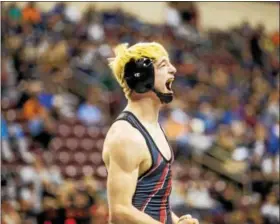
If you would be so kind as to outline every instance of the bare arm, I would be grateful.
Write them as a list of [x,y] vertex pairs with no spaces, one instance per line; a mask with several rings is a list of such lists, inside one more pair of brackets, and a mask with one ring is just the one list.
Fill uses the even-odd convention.
[[176,216],[174,212],[171,212],[172,219],[172,223],[175,224],[177,224],[179,220],[179,217],[177,215]]
[[143,151],[142,144],[138,141],[141,136],[139,138],[139,133],[125,121],[120,121],[114,124],[116,125],[109,131],[104,144],[103,158],[108,170],[108,174],[107,185],[109,205],[109,215],[111,224],[162,224],[136,208],[132,205],[132,198],[135,191],[138,177],[140,163],[142,162],[143,156]]

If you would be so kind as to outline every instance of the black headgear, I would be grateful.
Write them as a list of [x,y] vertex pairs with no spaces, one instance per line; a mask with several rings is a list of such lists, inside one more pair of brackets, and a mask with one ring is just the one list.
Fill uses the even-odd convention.
[[173,94],[171,93],[161,93],[154,88],[154,82],[155,78],[154,71],[153,60],[149,58],[143,57],[143,58],[136,60],[132,59],[125,65],[124,72],[124,78],[126,82],[130,89],[138,93],[145,93],[149,91],[154,91],[161,101],[163,103],[167,103],[171,102],[173,98]]

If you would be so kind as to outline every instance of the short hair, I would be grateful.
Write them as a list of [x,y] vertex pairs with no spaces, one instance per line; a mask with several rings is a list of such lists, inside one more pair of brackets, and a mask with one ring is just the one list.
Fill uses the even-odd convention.
[[126,64],[132,59],[137,60],[143,57],[151,58],[152,59],[156,61],[161,57],[165,56],[168,57],[168,54],[164,47],[160,44],[155,42],[149,42],[147,43],[138,43],[130,47],[129,48],[127,43],[118,45],[114,50],[115,54],[115,58],[109,59],[109,65],[115,77],[122,88],[126,98],[129,98],[131,94],[132,90],[130,89],[125,81],[124,76],[124,69]]

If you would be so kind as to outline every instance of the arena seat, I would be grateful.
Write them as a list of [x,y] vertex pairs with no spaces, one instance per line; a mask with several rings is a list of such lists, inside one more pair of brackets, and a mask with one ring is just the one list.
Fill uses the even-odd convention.
[[84,137],[84,136],[86,132],[86,128],[84,126],[80,125],[75,125],[73,129],[73,132],[74,136],[80,138]]
[[95,171],[93,167],[89,165],[84,165],[82,168],[82,173],[86,176],[93,176],[95,173]]
[[59,124],[58,127],[58,135],[63,137],[67,137],[70,136],[71,132],[71,128],[67,125],[63,124]]
[[62,164],[68,164],[70,163],[72,159],[71,157],[72,157],[70,153],[66,151],[61,151],[57,153],[56,159]]
[[78,140],[79,139],[75,138],[71,137],[73,138],[67,138],[66,140],[66,144],[65,144],[68,149],[73,151],[77,149],[79,144]]
[[97,178],[102,179],[104,180],[107,176],[107,171],[105,166],[103,165],[101,165],[97,167],[95,175]]
[[101,153],[97,152],[93,152],[93,153],[88,154],[88,162],[92,163],[93,165],[98,166],[102,164],[102,157]]
[[72,165],[69,165],[65,167],[65,172],[66,176],[73,178],[75,178],[77,176],[78,172],[76,167]]
[[91,126],[93,127],[88,127],[87,129],[87,133],[88,137],[93,138],[91,139],[96,139],[101,135],[100,131],[101,130],[97,127]]
[[78,152],[74,154],[74,161],[81,165],[84,164],[85,161],[87,160],[86,155],[86,154],[82,152]]
[[89,138],[85,138],[81,140],[80,145],[82,149],[86,151],[90,151],[93,150],[95,143],[95,141]]
[[104,138],[101,138],[96,142],[96,146],[99,152],[100,150],[100,153],[103,149],[104,142]]
[[64,143],[65,142],[61,139],[63,138],[57,137],[53,139],[50,144],[50,149],[56,151],[57,151],[61,148],[63,147]]

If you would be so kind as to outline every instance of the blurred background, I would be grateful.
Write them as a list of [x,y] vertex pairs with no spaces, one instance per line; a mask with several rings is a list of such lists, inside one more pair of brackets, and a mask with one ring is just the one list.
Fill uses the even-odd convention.
[[156,41],[162,43],[170,54],[170,59],[178,70],[174,87],[176,98],[170,105],[165,106],[160,115],[160,120],[172,144],[176,157],[173,167],[173,189],[171,197],[172,209],[179,215],[189,213],[199,219],[201,224],[279,224],[279,25],[279,3],[251,2],[69,2],[62,3],[49,2],[1,2],[1,199],[1,224],[105,224],[108,216],[106,196],[106,172],[101,156],[104,138],[110,125],[126,104],[123,94],[107,65],[107,58],[113,56],[112,48],[123,41],[132,44],[142,41]]

